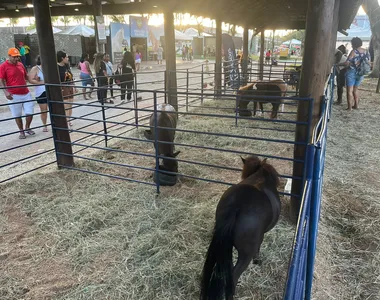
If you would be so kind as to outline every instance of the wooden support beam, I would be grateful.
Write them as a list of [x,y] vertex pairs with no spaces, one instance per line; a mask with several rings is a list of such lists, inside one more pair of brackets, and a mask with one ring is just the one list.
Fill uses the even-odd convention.
[[[60,80],[58,71],[56,53],[53,35],[52,27],[49,4],[49,0],[33,0],[35,18],[41,59],[45,83],[49,84],[58,85],[60,84]],[[58,167],[74,165],[72,147],[66,119],[63,98],[60,86],[46,86],[47,98],[52,101],[58,101],[58,103],[53,103],[49,102],[49,106],[51,122],[53,129],[53,134]],[[57,140],[65,142],[63,143],[57,142]]]
[[[334,9],[335,0],[309,0],[306,24],[306,30],[304,55],[307,59],[303,60],[302,71],[300,82],[299,93],[300,97],[311,97],[315,100],[312,109],[312,115],[309,116],[309,101],[300,101],[298,105],[297,118],[297,122],[308,122],[311,117],[311,126],[297,124],[295,141],[299,143],[309,143],[311,132],[320,117],[321,109],[321,102],[324,92],[325,83],[327,79],[326,74],[327,67],[326,58],[327,52],[330,51],[330,45],[326,46],[326,42],[330,36],[333,29]],[[293,196],[291,199],[291,213],[294,217],[298,216],[302,198]],[[302,145],[295,145],[294,150],[294,160],[305,160],[306,147]],[[292,180],[292,194],[297,195],[302,195],[303,184],[302,180]],[[293,169],[293,176],[304,178],[304,164],[300,163],[294,162]]]
[[261,32],[261,36],[260,51],[259,69],[259,79],[262,80],[263,80],[264,76],[264,58],[265,40],[265,32],[264,28]]
[[174,15],[172,10],[167,10],[164,15],[164,22],[165,44],[165,48],[166,70],[166,92],[168,92],[168,103],[170,104],[178,111],[177,87],[176,66],[175,36],[174,21]]
[[247,26],[244,27],[243,40],[243,51],[242,66],[242,70],[244,81],[243,79],[242,85],[246,85],[247,83],[248,75],[247,77],[248,63],[249,52],[248,49],[248,32],[249,30]]
[[215,20],[216,24],[216,45],[215,56],[216,54],[215,63],[215,92],[217,97],[221,96],[222,82],[222,31],[222,22],[220,18],[219,18]]
[[101,0],[92,0],[93,11],[95,35],[96,39],[96,48],[97,52],[102,53],[106,52],[105,51],[104,43],[100,43],[99,41],[99,37],[98,26],[97,28],[98,23],[96,17],[99,16],[103,16]]

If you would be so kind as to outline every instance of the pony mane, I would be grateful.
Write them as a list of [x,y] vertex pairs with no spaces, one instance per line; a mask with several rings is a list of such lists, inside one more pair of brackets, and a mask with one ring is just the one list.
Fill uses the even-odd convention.
[[243,165],[242,178],[243,180],[254,174],[255,174],[261,171],[262,175],[258,177],[256,181],[255,186],[259,187],[264,183],[266,179],[273,181],[277,187],[280,183],[279,179],[279,175],[275,168],[267,162],[267,159],[261,160],[256,156],[251,156],[245,159],[242,159],[244,166]]

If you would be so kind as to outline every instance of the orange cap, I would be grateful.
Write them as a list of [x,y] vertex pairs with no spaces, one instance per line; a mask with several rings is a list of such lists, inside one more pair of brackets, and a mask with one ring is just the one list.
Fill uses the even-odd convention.
[[8,55],[15,57],[16,56],[21,56],[19,50],[16,48],[10,48],[8,51]]

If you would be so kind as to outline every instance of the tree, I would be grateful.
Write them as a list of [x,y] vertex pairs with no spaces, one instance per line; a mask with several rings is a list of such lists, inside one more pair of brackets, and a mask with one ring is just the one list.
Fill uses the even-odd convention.
[[112,15],[110,16],[111,22],[118,23],[124,23],[125,21],[124,15]]
[[71,22],[70,21],[71,17],[65,16],[61,17],[60,17],[59,21],[63,23],[66,30],[67,25]]
[[57,21],[58,23],[59,17],[55,16],[56,17],[51,17],[51,21],[53,26],[56,25]]
[[13,30],[12,28],[13,33],[15,33],[15,28],[14,30],[15,24],[16,26],[19,22],[19,18],[10,18],[9,21],[9,25],[12,26]]
[[372,72],[367,76],[374,77],[378,78],[380,74],[380,8],[379,4],[377,0],[364,0],[362,6],[369,18],[372,34],[372,38],[371,36],[372,43],[374,50],[374,60]]

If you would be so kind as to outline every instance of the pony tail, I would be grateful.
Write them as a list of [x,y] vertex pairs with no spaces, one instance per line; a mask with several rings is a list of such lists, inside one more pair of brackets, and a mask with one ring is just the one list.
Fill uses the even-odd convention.
[[202,273],[201,285],[200,300],[207,300],[222,299],[224,294],[225,299],[232,299],[234,292],[234,286],[232,272],[232,267],[233,263],[232,259],[233,241],[233,230],[235,226],[236,215],[236,211],[231,211],[218,219],[223,221],[222,222],[217,219],[215,225],[214,231],[211,243],[207,252],[206,259]]

